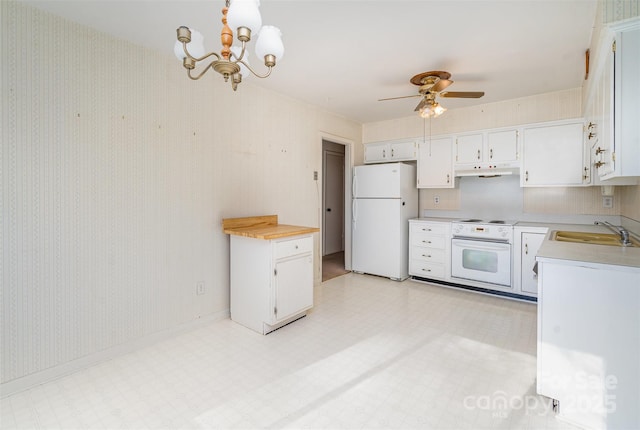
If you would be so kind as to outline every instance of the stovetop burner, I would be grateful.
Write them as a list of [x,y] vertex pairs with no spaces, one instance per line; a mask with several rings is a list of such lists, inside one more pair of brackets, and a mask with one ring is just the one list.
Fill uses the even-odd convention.
[[506,224],[506,221],[502,220],[493,220],[487,221],[479,219],[464,219],[457,222],[466,223],[475,223],[494,224]]

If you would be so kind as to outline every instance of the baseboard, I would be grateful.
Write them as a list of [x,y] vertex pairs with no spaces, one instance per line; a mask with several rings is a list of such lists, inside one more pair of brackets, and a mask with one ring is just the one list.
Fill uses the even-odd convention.
[[73,373],[116,357],[142,348],[195,329],[210,323],[230,317],[230,310],[224,310],[180,325],[175,327],[132,340],[123,344],[61,364],[57,366],[31,374],[0,384],[0,399]]

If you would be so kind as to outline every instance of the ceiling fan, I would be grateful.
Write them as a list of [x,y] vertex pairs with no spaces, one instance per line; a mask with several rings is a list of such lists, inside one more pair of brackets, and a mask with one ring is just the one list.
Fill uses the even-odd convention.
[[432,116],[437,117],[447,110],[436,101],[436,96],[450,98],[479,98],[483,96],[485,92],[461,92],[443,91],[454,82],[450,80],[451,74],[445,71],[427,71],[414,76],[409,80],[413,84],[419,86],[418,94],[413,95],[380,99],[377,101],[382,101],[406,98],[415,97],[422,97],[422,99],[413,111],[419,112],[422,117],[426,118]]

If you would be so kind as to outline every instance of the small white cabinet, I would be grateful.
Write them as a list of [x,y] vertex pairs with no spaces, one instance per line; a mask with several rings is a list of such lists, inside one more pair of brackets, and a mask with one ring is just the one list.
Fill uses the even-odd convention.
[[424,142],[420,142],[418,146],[417,179],[417,188],[454,188],[456,185],[453,169],[453,138],[448,136],[430,139]]
[[417,144],[415,139],[411,139],[407,140],[403,140],[386,142],[378,142],[365,144],[364,155],[364,164],[388,162],[409,161],[416,160],[417,156]]
[[450,279],[450,222],[439,222],[420,220],[418,219],[409,221],[410,248],[409,253],[409,275],[423,278],[445,280]]
[[545,238],[548,228],[544,227],[524,227],[514,226],[514,292],[522,295],[534,297],[538,296],[538,275],[534,272],[534,268],[536,261],[536,255]]
[[266,334],[304,315],[313,305],[313,235],[301,235],[269,240],[230,235],[230,278],[231,282],[230,301],[230,311],[232,320],[262,334]]
[[546,123],[533,126],[528,126],[523,129],[523,165],[521,173],[521,186],[526,187],[555,186],[581,186],[585,183],[584,172],[584,166],[583,122],[581,119],[568,122]]
[[455,163],[464,165],[471,164],[475,165],[480,164],[486,164],[512,162],[518,160],[518,132],[515,128],[505,130],[491,130],[479,133],[460,135],[456,137],[456,154]]

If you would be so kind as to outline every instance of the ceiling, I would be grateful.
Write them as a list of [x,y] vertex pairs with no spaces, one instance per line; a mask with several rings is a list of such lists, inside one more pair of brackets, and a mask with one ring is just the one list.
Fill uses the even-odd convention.
[[[412,98],[379,102],[380,98],[417,94],[417,88],[408,81],[413,75],[430,70],[446,70],[452,74],[450,91],[485,91],[482,99],[442,99],[441,104],[451,109],[579,87],[584,79],[584,53],[589,46],[596,13],[596,0],[341,0],[261,0],[261,11],[264,24],[274,25],[282,29],[285,53],[268,79],[250,78],[253,83],[321,107],[362,123],[410,116],[420,99]],[[88,0],[78,1],[52,0],[23,2],[138,44],[173,55],[176,27],[185,25],[203,32],[206,49],[219,51],[220,9],[225,5],[223,0],[194,1],[184,0]],[[250,61],[256,71],[264,71],[264,67],[254,55],[252,39]],[[203,79],[222,79],[219,75],[210,72]],[[176,58],[176,68],[182,65]]]

